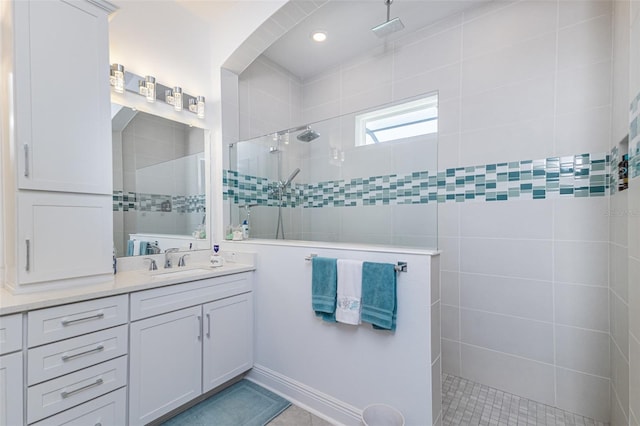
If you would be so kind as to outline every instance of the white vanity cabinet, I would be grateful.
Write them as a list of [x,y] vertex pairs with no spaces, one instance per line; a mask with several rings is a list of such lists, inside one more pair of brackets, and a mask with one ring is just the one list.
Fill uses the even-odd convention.
[[16,314],[0,317],[0,426],[11,426],[23,424],[23,396],[24,392],[23,379],[22,325],[22,314]]
[[23,290],[23,285],[63,280],[68,281],[112,272],[112,162],[108,42],[108,16],[116,7],[105,0],[7,0],[0,6],[0,34],[3,62],[0,68],[0,90],[7,94],[0,105],[3,191],[4,244],[6,256],[6,286],[16,292]]
[[122,402],[126,389],[128,374],[128,295],[119,295],[32,311],[27,313],[27,372],[26,376],[27,394],[27,423],[52,425],[73,424],[85,424],[92,419],[126,419],[126,405]]
[[250,369],[253,364],[253,306],[251,288],[251,273],[241,273],[223,277],[201,280],[131,294],[130,359],[129,405],[129,426],[146,424],[192,400]]
[[108,14],[115,8],[107,2],[74,0],[21,0],[13,2],[13,37],[15,132],[18,184],[19,189],[106,194],[111,196],[112,186],[110,100],[108,42]]

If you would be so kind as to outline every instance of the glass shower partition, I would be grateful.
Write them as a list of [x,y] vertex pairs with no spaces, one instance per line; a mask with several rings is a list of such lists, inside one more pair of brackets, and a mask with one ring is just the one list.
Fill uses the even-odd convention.
[[279,223],[284,231],[284,239],[396,246],[437,249],[437,219],[438,189],[437,164],[437,95],[433,95],[342,116],[236,143],[230,147],[230,162],[237,168],[225,171],[224,196],[229,201],[231,222],[237,226],[249,217],[251,238],[275,239],[283,237],[281,232],[276,236]]

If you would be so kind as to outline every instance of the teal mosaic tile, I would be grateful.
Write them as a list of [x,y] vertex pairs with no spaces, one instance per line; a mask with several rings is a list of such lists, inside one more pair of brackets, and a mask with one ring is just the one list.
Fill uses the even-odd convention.
[[[611,158],[615,158],[615,153],[587,154],[514,162],[452,168],[435,172],[419,171],[401,175],[390,175],[355,178],[348,181],[341,180],[292,185],[283,196],[283,206],[290,207],[317,208],[328,206],[423,204],[431,202],[504,201],[511,199],[543,199],[564,196],[583,197],[604,195],[612,186],[612,175],[609,170]],[[276,206],[279,202],[276,195],[277,182],[258,177],[242,175],[235,171],[225,171],[223,175],[224,198],[237,204],[252,203],[263,205]]]

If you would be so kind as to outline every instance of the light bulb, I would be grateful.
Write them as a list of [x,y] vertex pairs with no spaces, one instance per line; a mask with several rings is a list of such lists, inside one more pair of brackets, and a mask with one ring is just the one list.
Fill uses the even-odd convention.
[[181,111],[183,107],[182,93],[182,89],[179,87],[174,87],[173,94],[173,100],[174,110],[177,111]]
[[145,86],[146,92],[145,94],[147,102],[152,103],[154,103],[156,98],[155,79],[155,78],[151,76],[147,76],[146,75],[144,84]]
[[197,99],[197,117],[203,119],[205,116],[205,97],[203,96],[198,96]]
[[115,92],[120,93],[124,93],[124,66],[120,64],[112,64],[111,69],[111,82]]

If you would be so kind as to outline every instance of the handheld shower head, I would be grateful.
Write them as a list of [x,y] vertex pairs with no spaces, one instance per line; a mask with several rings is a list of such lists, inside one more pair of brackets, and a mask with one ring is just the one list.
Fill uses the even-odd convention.
[[285,188],[289,186],[293,180],[298,174],[300,172],[300,168],[296,168],[282,184],[282,188]]

